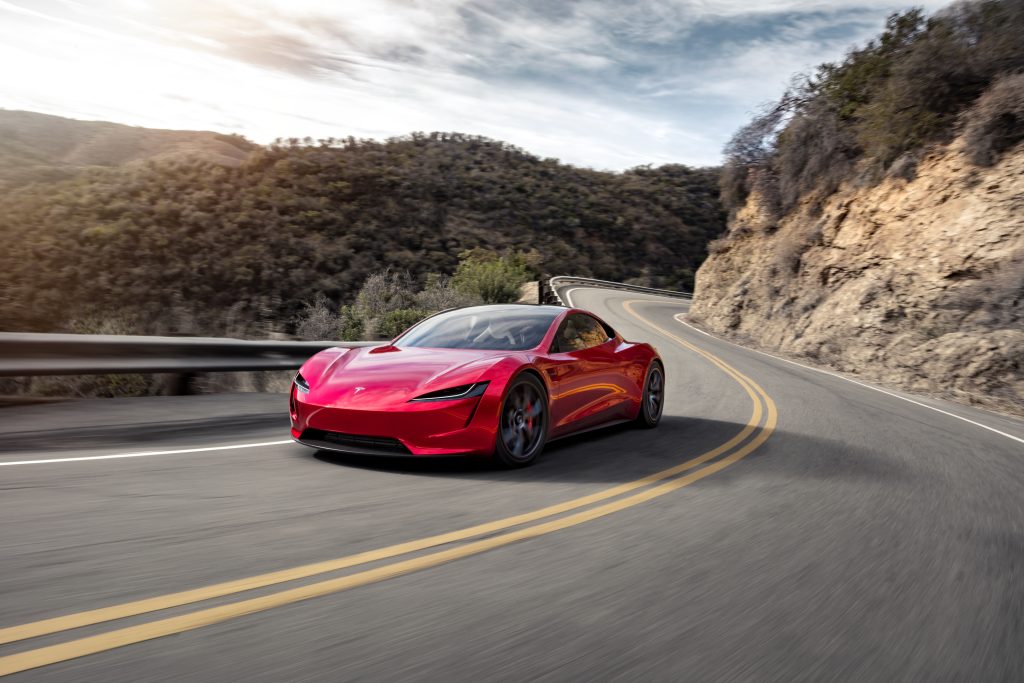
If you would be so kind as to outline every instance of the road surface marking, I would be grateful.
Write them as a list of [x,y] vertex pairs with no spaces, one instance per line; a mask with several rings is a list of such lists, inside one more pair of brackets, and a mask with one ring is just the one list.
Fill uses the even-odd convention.
[[753,406],[752,414],[742,429],[728,441],[690,460],[631,482],[530,512],[446,533],[348,556],[193,589],[0,629],[0,644],[8,643],[104,622],[194,603],[387,559],[499,531],[567,512],[625,494],[676,475],[703,464],[727,452],[741,443],[756,429],[763,415],[762,404],[743,381],[733,376],[751,397]]
[[774,406],[769,405],[769,420],[755,439],[725,458],[681,478],[672,480],[632,496],[562,518],[420,557],[402,561],[363,572],[186,614],[0,658],[0,675],[5,675],[109,650],[226,621],[235,618],[310,599],[336,593],[429,568],[578,525],[648,501],[679,489],[719,471],[748,455],[766,440],[774,428]]
[[31,465],[71,462],[146,457],[154,456],[205,452],[252,448],[288,444],[293,443],[292,439],[266,442],[183,449],[105,455],[18,461],[0,462],[0,466]]
[[809,370],[844,380],[865,388],[873,390],[957,419],[990,431],[1020,443],[1024,443],[1024,439],[979,422],[901,395],[873,385],[849,378],[838,373],[804,364],[779,356],[756,349],[744,346],[712,334],[700,329],[681,319],[684,314],[677,314],[673,319],[691,329],[714,339],[725,342],[742,349],[750,351]]
[[0,629],[0,644],[8,643],[90,625],[184,605],[300,579],[394,557],[499,531],[559,514],[621,495],[691,469],[729,451],[748,437],[760,422],[763,412],[760,402],[756,402],[750,419],[745,427],[728,441],[688,461],[637,480],[541,509],[454,531],[343,557],[194,589]]
[[[755,437],[729,455],[685,476],[658,485],[636,494],[571,515],[500,535],[471,542],[464,545],[349,575],[275,593],[121,629],[56,645],[36,649],[0,658],[0,676],[104,651],[155,638],[182,632],[295,602],[342,591],[435,566],[573,526],[643,503],[689,485],[738,461],[763,444],[774,430],[777,423],[777,411],[773,401],[755,382],[716,357],[665,331],[633,313],[638,319],[670,337],[688,349],[696,350],[740,384],[755,405],[751,420],[741,432],[724,444],[687,462],[628,484],[536,512],[517,516],[521,519],[558,508],[572,509],[584,504],[579,500],[609,498],[627,487],[637,488],[684,471],[726,452],[743,441],[757,427],[763,414],[766,419]],[[177,596],[212,590],[232,584],[238,586],[267,577],[332,564],[328,562],[167,596],[45,621],[4,630],[15,637],[6,642],[63,630],[74,626],[32,632],[33,627],[121,609],[143,603],[160,604]],[[443,535],[432,539],[465,534],[470,530],[500,525],[507,520],[497,522]],[[430,540],[425,539],[375,552],[380,553]],[[120,617],[115,616],[85,622],[94,623]],[[340,562],[361,556],[357,555],[332,562]],[[17,635],[24,629],[29,635]],[[146,611],[166,608],[158,606]]]
[[[1024,443],[1024,439],[985,424],[898,394],[879,387],[846,377],[838,373],[807,365],[782,357],[736,343],[702,330],[681,319],[685,314],[681,313],[674,316],[676,321],[697,332],[713,339],[724,342],[741,349],[753,352],[803,368],[838,378],[865,388],[873,390],[957,419],[982,428],[1017,442]],[[566,290],[565,295],[565,303],[572,307],[571,293],[586,287],[577,287]]]

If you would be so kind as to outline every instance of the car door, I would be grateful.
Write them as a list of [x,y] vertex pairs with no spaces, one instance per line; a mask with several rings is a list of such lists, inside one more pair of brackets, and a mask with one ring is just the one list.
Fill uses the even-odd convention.
[[571,313],[561,324],[552,346],[546,371],[552,383],[552,437],[598,425],[617,416],[617,410],[628,397],[622,386],[620,361],[616,352],[616,340],[600,322],[591,316],[581,313]]

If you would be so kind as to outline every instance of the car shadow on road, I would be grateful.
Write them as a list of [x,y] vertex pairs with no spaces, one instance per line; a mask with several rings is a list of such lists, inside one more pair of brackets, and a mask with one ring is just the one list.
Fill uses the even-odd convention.
[[[568,437],[549,443],[539,460],[528,468],[513,470],[500,469],[487,457],[377,457],[318,450],[313,457],[327,464],[396,474],[474,480],[595,483],[621,483],[643,477],[694,458],[720,446],[741,432],[746,424],[697,417],[665,416],[655,430],[646,430],[623,424]],[[767,462],[771,470],[813,477],[896,477],[901,469],[897,462],[849,445],[827,439],[777,430],[767,442],[747,457],[748,462]]]

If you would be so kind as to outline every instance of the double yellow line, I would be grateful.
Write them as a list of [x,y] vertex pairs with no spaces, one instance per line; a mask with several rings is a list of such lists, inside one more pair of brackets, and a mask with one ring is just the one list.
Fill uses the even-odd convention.
[[[213,624],[273,608],[366,585],[446,563],[578,525],[648,501],[684,487],[735,463],[762,445],[776,427],[777,413],[773,400],[755,382],[707,351],[642,318],[633,309],[634,300],[623,303],[627,312],[676,343],[708,360],[737,382],[749,396],[753,405],[751,416],[744,427],[725,443],[682,463],[643,478],[545,508],[480,525],[349,556],[194,589],[0,629],[0,645],[201,602],[398,557],[454,543],[467,543],[342,576],[102,633],[0,657],[0,675],[11,674]],[[509,532],[476,540],[471,539],[522,526]],[[706,463],[711,464],[683,476],[676,477]]]

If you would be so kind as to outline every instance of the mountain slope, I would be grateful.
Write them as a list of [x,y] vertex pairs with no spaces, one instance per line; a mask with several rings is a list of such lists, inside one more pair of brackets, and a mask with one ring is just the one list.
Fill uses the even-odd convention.
[[870,188],[842,187],[819,208],[806,200],[778,223],[769,217],[755,194],[734,220],[728,237],[713,247],[714,253],[699,271],[693,317],[713,330],[753,341],[758,345],[822,362],[838,369],[897,386],[1020,413],[1024,395],[1024,148],[1007,155],[994,167],[976,169],[966,160],[962,141],[921,161],[915,180],[890,179]]
[[203,131],[156,130],[98,121],[82,121],[24,111],[0,110],[0,190],[9,189],[30,182],[60,180],[92,167],[110,167],[148,160],[167,160],[189,157],[201,158],[214,163],[231,166],[239,165],[256,147],[241,137]]
[[724,230],[724,214],[717,199],[717,171],[673,165],[608,174],[539,158],[497,141],[457,134],[418,134],[385,142],[329,139],[318,145],[277,145],[258,149],[236,168],[195,160],[164,162],[87,173],[64,183],[30,185],[0,197],[0,237],[10,247],[0,254],[0,329],[66,330],[82,319],[130,318],[130,328],[149,332],[173,331],[172,318],[192,320],[187,329],[218,335],[239,322],[264,321],[280,328],[320,292],[338,304],[350,301],[368,274],[386,267],[405,269],[422,282],[429,273],[452,273],[461,251],[475,247],[533,252],[542,269],[667,286],[689,286],[709,242]]
[[1024,3],[1020,0],[982,0],[955,4],[925,20],[919,9],[891,17],[884,34],[840,63],[823,65],[732,138],[722,179],[723,195],[733,215],[727,234],[711,246],[712,254],[699,271],[692,316],[712,329],[775,350],[807,357],[845,371],[898,386],[1019,413],[1024,412],[1024,53],[1019,36],[1024,32]]

